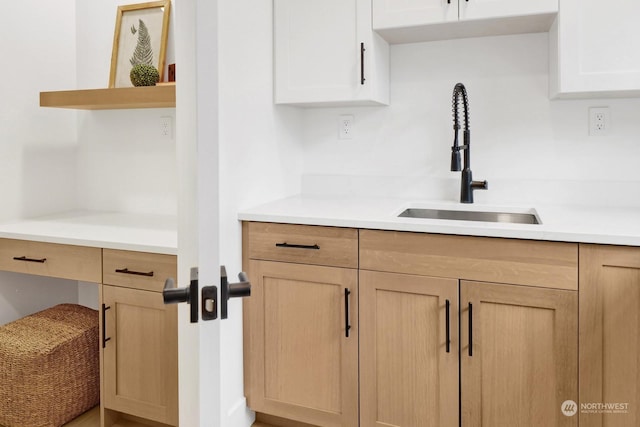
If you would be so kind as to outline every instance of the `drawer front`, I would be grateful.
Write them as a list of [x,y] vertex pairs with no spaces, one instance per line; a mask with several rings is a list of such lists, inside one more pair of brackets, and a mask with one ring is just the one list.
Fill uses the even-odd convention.
[[248,239],[248,257],[254,259],[331,266],[353,268],[358,268],[358,233],[357,229],[315,226],[251,222],[245,225],[245,239]]
[[360,230],[360,268],[366,270],[383,271],[472,280],[573,290],[578,290],[578,245],[571,243],[537,241],[481,237],[453,236],[404,232]]
[[0,239],[0,270],[83,281],[100,283],[102,275],[101,264],[101,257],[102,249],[98,248],[79,246],[9,239]]
[[170,277],[175,279],[177,274],[177,257],[173,255],[155,254],[151,253],[105,249],[103,251],[103,283],[106,284],[130,288],[160,292],[163,290],[165,280]]

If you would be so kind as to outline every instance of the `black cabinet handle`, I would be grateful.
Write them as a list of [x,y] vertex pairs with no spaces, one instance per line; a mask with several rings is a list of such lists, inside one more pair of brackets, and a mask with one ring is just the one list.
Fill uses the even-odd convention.
[[108,310],[112,307],[102,304],[102,348],[106,347],[107,340],[108,341],[112,339],[110,337],[106,337],[106,310]]
[[150,277],[154,277],[154,273],[153,271],[147,272],[142,272],[130,270],[127,268],[123,268],[125,269],[116,269],[115,272],[118,273],[128,274],[135,275]]
[[275,246],[281,248],[290,248],[305,249],[318,250],[321,248],[316,244],[312,245],[308,245],[290,244],[289,244],[285,242],[281,243],[276,243]]
[[468,303],[469,310],[469,314],[468,312],[469,320],[469,339],[468,352],[469,356],[473,356],[473,308],[472,303]]
[[446,303],[446,352],[450,354],[450,302],[447,298]]
[[46,262],[46,258],[37,259],[33,258],[29,258],[25,256],[22,256],[18,257],[13,257],[13,260],[29,262],[40,263],[44,263]]
[[349,337],[349,332],[351,328],[351,326],[349,322],[350,315],[349,314],[349,296],[351,293],[349,289],[345,288],[344,294],[345,306],[345,335],[348,339]]
[[365,80],[364,67],[364,54],[365,50],[364,43],[361,43],[360,49],[361,69],[361,76],[360,74],[361,85],[364,85],[366,78]]

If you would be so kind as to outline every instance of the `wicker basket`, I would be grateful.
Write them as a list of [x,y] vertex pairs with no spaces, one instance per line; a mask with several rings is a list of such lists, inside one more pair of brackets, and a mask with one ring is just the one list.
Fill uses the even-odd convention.
[[15,321],[0,327],[0,425],[7,427],[59,427],[99,403],[99,335],[98,312],[85,307],[71,304],[62,304]]

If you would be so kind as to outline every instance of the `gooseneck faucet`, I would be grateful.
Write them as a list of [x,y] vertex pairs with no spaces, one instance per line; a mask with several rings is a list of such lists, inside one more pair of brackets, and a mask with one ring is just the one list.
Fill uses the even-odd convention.
[[[474,203],[473,191],[479,189],[485,190],[488,189],[488,181],[473,181],[470,166],[470,142],[469,107],[467,94],[465,86],[461,83],[457,83],[454,88],[453,93],[454,141],[453,141],[451,161],[451,171],[462,171],[460,201],[462,203]],[[460,128],[458,108],[460,98],[462,98],[464,116],[463,145],[459,145],[458,134]],[[460,150],[464,150],[464,169],[461,167]]]

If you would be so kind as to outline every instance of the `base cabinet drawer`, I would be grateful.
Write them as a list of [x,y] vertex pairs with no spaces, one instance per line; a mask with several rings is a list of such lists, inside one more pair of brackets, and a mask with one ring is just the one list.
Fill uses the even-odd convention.
[[104,249],[103,254],[103,283],[113,285],[150,291],[161,292],[164,286],[165,280],[170,277],[176,278],[177,272],[177,258],[173,255],[169,255],[141,252],[118,250]]
[[358,268],[358,231],[354,229],[331,227],[251,222],[246,225],[245,233],[248,237],[248,256],[252,259],[257,259],[273,261],[352,268]]
[[0,270],[82,281],[100,283],[102,275],[102,249],[91,247],[49,243],[26,240],[0,239]]

